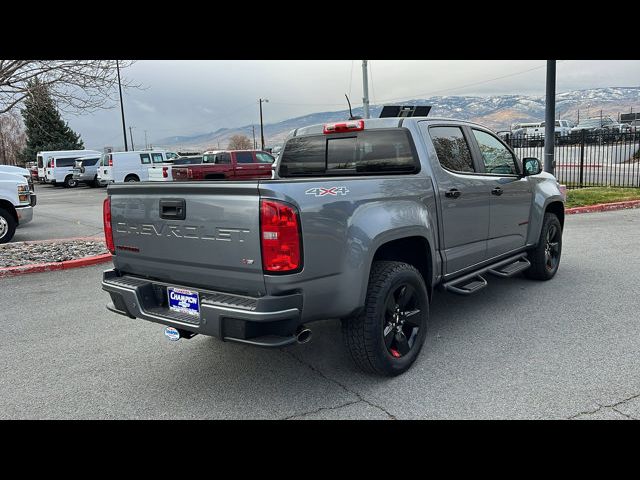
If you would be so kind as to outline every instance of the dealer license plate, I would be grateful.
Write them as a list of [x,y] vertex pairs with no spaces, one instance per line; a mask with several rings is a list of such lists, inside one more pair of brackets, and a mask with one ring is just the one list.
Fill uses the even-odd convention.
[[177,313],[187,314],[199,318],[200,314],[199,297],[198,292],[180,288],[171,287],[167,287],[168,301],[169,309]]

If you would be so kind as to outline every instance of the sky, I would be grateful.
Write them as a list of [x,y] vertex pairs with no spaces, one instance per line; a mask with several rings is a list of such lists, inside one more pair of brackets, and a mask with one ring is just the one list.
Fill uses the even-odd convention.
[[[362,106],[362,60],[348,60],[269,60],[170,61],[148,60],[138,62],[122,72],[124,77],[143,86],[124,92],[125,125],[132,127],[134,147],[144,147],[146,130],[149,143],[169,136],[190,135],[212,132],[220,128],[259,124],[258,98],[268,99],[269,103],[263,103],[263,120],[267,124],[315,112],[346,109],[344,94],[349,94],[353,107]],[[472,95],[485,96],[507,94],[544,95],[546,60],[506,61],[443,61],[369,60],[369,94],[372,105],[437,95]],[[640,86],[640,61],[559,61],[557,65],[557,92],[613,86]],[[62,114],[71,127],[82,136],[86,148],[102,150],[105,146],[121,147],[123,143],[120,109],[117,104],[110,109],[82,115]]]

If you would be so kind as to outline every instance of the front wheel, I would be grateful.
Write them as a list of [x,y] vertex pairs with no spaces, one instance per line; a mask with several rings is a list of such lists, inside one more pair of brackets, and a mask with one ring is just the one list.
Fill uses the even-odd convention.
[[538,280],[549,280],[554,277],[558,269],[561,255],[562,245],[562,227],[558,218],[555,214],[547,212],[544,216],[542,228],[537,246],[528,251],[528,257],[532,265],[524,273],[527,278]]
[[12,240],[17,226],[16,220],[10,212],[0,207],[0,244],[6,243]]
[[416,359],[425,340],[429,305],[427,290],[421,274],[412,266],[406,263],[391,261],[376,261],[372,266],[364,310],[359,316],[342,320],[343,336],[347,347],[355,363],[364,371],[385,376],[396,376],[408,370]]

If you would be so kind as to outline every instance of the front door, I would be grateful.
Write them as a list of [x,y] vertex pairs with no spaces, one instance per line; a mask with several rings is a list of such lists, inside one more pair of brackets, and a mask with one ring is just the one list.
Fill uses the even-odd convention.
[[473,140],[472,146],[483,174],[483,181],[487,186],[487,193],[490,193],[490,211],[489,234],[487,242],[487,258],[493,258],[517,249],[523,247],[526,242],[532,198],[532,189],[528,178],[520,175],[522,168],[512,151],[497,137],[488,131],[471,128]]
[[439,162],[433,166],[441,209],[441,230],[440,241],[443,246],[446,274],[451,274],[484,261],[487,257],[487,240],[489,233],[489,193],[486,179],[478,173],[479,166],[474,161],[469,144],[468,131],[459,126],[445,125],[441,126],[435,125],[427,126],[427,122],[421,122],[421,128],[427,142],[432,141]]

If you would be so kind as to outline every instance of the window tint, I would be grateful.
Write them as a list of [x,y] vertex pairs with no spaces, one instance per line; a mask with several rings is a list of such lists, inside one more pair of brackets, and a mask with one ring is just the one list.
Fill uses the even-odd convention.
[[460,127],[442,127],[433,127],[429,128],[430,135],[436,150],[437,156],[440,163],[446,169],[458,172],[475,172],[470,151]]
[[153,163],[163,163],[164,161],[164,159],[162,153],[151,153],[152,157]]
[[55,167],[72,167],[76,164],[75,163],[76,158],[68,158],[56,159]]
[[141,163],[144,164],[149,164],[151,163],[151,159],[149,154],[145,153],[144,154],[140,154]]
[[504,144],[503,144],[495,137],[489,133],[473,129],[473,133],[478,143],[485,168],[486,173],[497,174],[518,174],[514,157]]
[[307,175],[317,175],[325,172],[325,158],[326,136],[304,136],[291,138],[286,144],[281,159],[280,175],[284,176]]
[[314,136],[294,138],[288,141],[282,154],[280,172],[281,176],[332,174],[403,173],[411,173],[419,170],[419,164],[414,154],[407,131],[403,129],[386,129],[380,130],[363,131],[354,136]]
[[83,166],[95,166],[99,159],[100,158],[95,158],[93,159],[85,159],[81,160]]
[[255,163],[253,152],[236,152],[235,154],[237,163]]
[[173,163],[175,165],[194,164],[198,164],[202,163],[203,157],[192,157],[188,158],[176,158]]
[[270,155],[265,153],[260,152],[256,152],[256,158],[258,163],[266,163],[270,164],[274,162],[275,158]]
[[364,131],[358,135],[356,167],[356,172],[414,172],[419,170],[418,162],[413,153],[407,131],[399,129],[376,131]]

